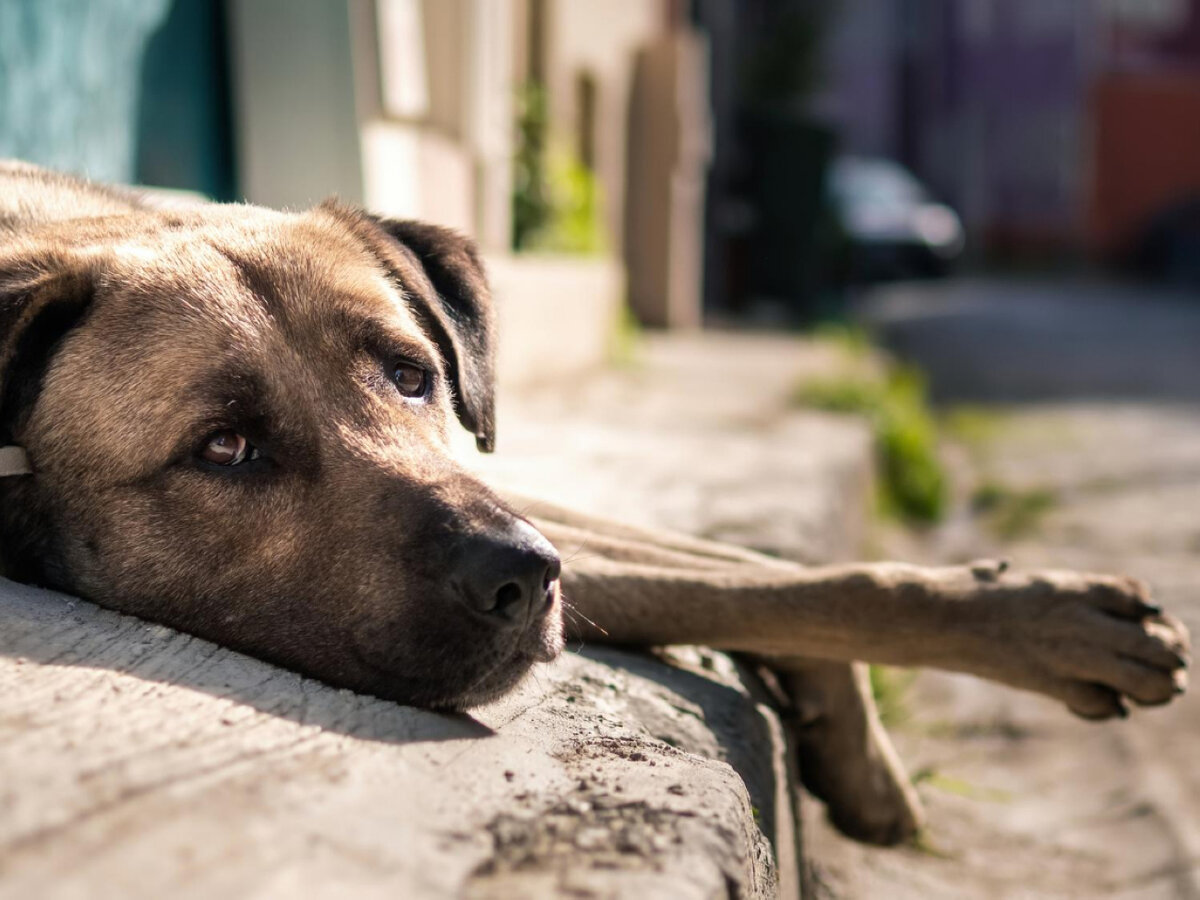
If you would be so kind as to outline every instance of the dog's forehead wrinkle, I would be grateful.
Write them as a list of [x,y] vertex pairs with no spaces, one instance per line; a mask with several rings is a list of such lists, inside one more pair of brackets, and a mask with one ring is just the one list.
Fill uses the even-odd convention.
[[108,248],[105,262],[96,275],[97,294],[125,301],[111,314],[122,320],[121,327],[112,331],[115,339],[124,340],[126,329],[142,328],[147,317],[159,324],[164,337],[174,334],[185,335],[192,329],[216,326],[225,330],[224,344],[249,344],[270,325],[270,315],[260,304],[246,302],[246,291],[232,265],[212,247],[201,242],[176,247],[142,248],[133,254],[128,248]]
[[274,318],[279,326],[299,341],[345,334],[354,320],[390,321],[397,330],[424,338],[417,321],[398,290],[376,260],[336,230],[302,219],[274,232],[255,235],[253,240],[219,243],[217,248],[255,299]]
[[353,251],[357,257],[369,261],[377,281],[391,300],[417,328],[424,330],[414,307],[423,303],[436,294],[423,264],[413,250],[401,242],[388,239],[388,259],[386,264],[362,236],[353,236],[346,233],[346,216],[354,219],[362,215],[337,207],[323,206],[314,211],[331,222],[340,242],[353,246]]

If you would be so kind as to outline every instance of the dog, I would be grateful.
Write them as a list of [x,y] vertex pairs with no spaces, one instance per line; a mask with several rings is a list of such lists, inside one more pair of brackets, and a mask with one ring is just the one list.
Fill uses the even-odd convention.
[[[861,661],[963,671],[1055,698],[1090,720],[1127,715],[1127,703],[1164,704],[1185,689],[1189,646],[1185,627],[1150,602],[1144,585],[1128,578],[1067,572],[1014,573],[998,562],[934,569],[894,563],[807,568],[733,547],[629,527],[541,504],[525,518],[526,502],[499,494],[467,471],[450,452],[452,430],[464,426],[484,452],[494,446],[493,315],[481,259],[468,239],[436,225],[384,218],[333,201],[295,214],[244,205],[177,204],[12,162],[0,171],[0,572],[168,625],[340,686],[409,704],[457,711],[494,700],[562,651],[566,637],[633,645],[697,643],[750,655],[776,670],[793,709],[803,777],[847,834],[884,844],[902,840],[920,827],[920,806],[874,712]],[[590,553],[563,566],[556,549],[585,542]],[[564,597],[581,613],[564,626]]]

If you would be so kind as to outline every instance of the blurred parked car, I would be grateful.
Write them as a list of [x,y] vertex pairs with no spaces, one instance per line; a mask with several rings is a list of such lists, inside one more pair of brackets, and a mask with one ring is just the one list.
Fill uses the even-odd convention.
[[846,156],[835,159],[830,167],[827,184],[830,206],[846,244],[844,264],[849,278],[853,281],[945,276],[961,255],[965,244],[964,231],[959,217],[953,209],[934,200],[927,189],[906,169],[898,163],[882,158]]

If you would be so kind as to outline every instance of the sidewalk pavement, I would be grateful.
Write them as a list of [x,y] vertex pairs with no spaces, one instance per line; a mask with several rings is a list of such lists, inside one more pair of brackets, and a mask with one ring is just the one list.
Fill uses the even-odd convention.
[[521,492],[635,524],[667,528],[763,550],[806,562],[828,562],[851,557],[861,550],[872,472],[867,426],[855,420],[796,409],[788,398],[802,379],[837,370],[840,350],[825,343],[774,335],[708,332],[693,334],[650,335],[642,339],[633,363],[565,384],[548,384],[500,398],[497,454],[475,459],[476,468],[491,481]]

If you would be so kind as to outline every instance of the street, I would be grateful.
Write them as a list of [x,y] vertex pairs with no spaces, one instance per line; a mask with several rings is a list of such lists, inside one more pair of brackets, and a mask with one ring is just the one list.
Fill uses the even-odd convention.
[[[1003,556],[1022,568],[1053,567],[1129,573],[1149,582],[1162,605],[1200,635],[1200,375],[1200,303],[1107,287],[949,281],[931,288],[899,287],[880,290],[863,308],[887,345],[930,373],[934,394],[960,413],[949,412],[947,456],[959,496],[949,522],[925,536],[891,533],[881,552],[923,562],[954,562],[981,556]],[[808,823],[808,850],[830,895],[852,897],[1057,897],[1200,898],[1200,709],[1193,692],[1165,709],[1135,710],[1128,721],[1096,725],[1073,719],[1054,703],[968,678],[925,672],[906,688],[891,731],[927,805],[930,826],[920,849],[883,851],[852,845],[815,819]]]

